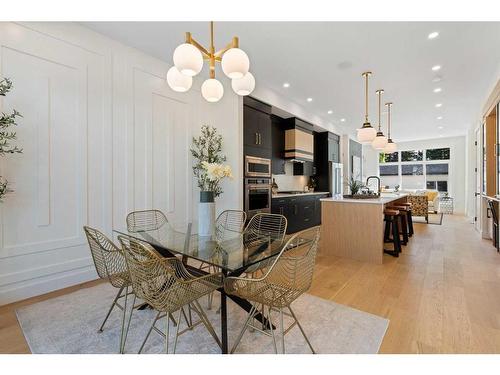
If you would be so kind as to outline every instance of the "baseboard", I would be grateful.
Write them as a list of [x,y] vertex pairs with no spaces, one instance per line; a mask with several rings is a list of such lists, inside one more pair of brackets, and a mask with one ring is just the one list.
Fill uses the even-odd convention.
[[61,289],[96,279],[97,277],[94,266],[91,265],[43,277],[13,284],[0,288],[0,306],[15,302]]

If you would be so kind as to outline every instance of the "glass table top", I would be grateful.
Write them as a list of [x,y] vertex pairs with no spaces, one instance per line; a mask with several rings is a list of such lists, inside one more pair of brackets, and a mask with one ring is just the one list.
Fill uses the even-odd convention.
[[157,249],[161,254],[163,249],[175,254],[180,254],[221,268],[229,272],[244,269],[259,262],[270,258],[279,254],[285,245],[285,241],[274,240],[269,236],[261,234],[250,233],[242,234],[234,232],[224,235],[223,239],[217,241],[213,238],[197,235],[197,223],[188,223],[184,225],[178,225],[174,227],[167,223],[155,230],[133,232],[123,228],[117,228],[113,230],[116,234],[129,236],[148,243]]

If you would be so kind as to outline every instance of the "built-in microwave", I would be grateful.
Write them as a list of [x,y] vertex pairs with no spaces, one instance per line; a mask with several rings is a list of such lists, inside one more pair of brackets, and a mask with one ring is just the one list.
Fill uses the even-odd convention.
[[269,159],[256,157],[247,155],[245,158],[245,177],[260,177],[271,178],[271,160]]

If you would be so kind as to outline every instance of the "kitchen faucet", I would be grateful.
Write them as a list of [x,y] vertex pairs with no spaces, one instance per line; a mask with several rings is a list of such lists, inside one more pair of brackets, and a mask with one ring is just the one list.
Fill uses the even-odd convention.
[[380,196],[381,190],[381,182],[379,177],[377,176],[369,176],[366,181],[366,186],[370,185],[369,184],[369,180],[371,179],[375,179],[377,180],[378,188],[377,195]]

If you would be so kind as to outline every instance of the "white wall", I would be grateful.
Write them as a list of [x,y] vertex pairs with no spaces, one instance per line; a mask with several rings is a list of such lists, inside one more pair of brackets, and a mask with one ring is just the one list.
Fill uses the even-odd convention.
[[112,228],[123,226],[126,214],[135,209],[158,208],[165,212],[170,221],[179,222],[196,218],[198,191],[191,170],[192,163],[189,151],[192,136],[199,133],[201,125],[208,124],[218,128],[225,140],[224,149],[236,179],[225,183],[223,196],[217,203],[218,210],[242,207],[242,101],[228,89],[218,104],[207,103],[200,95],[200,79],[196,80],[190,93],[178,94],[169,89],[165,80],[167,64],[77,25],[69,23],[0,23],[0,75],[13,79],[14,89],[0,104],[4,112],[15,108],[24,115],[17,130],[19,146],[24,148],[24,154],[4,157],[0,165],[0,174],[13,182],[15,190],[0,206],[0,305],[92,279],[96,276],[82,228],[86,224],[99,228],[111,236]]
[[[468,163],[466,157],[467,153],[466,140],[465,136],[447,137],[398,143],[398,150],[408,150],[434,148],[450,147],[449,176],[449,190],[450,196],[454,197],[454,212],[460,214],[465,214],[466,208],[466,171]],[[363,145],[363,172],[365,176],[374,175],[379,175],[378,168],[378,151],[374,150],[370,145]]]

